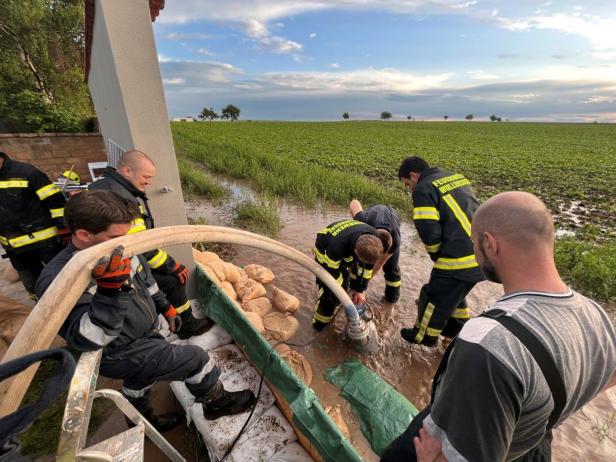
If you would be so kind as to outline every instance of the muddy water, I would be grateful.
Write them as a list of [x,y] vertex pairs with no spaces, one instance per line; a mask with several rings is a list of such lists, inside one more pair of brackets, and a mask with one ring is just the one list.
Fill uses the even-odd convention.
[[[399,328],[411,326],[415,319],[417,310],[414,302],[421,287],[428,279],[432,264],[412,227],[405,223],[402,230],[403,238],[400,262],[402,274],[402,291],[400,300],[395,306],[381,301],[385,286],[382,273],[371,282],[367,294],[368,304],[373,311],[379,335],[379,351],[371,356],[358,355],[338,340],[345,323],[342,312],[335,321],[333,328],[327,329],[309,347],[295,348],[307,357],[313,367],[314,377],[311,386],[324,405],[342,403],[344,416],[350,428],[352,442],[366,462],[379,460],[359,430],[359,423],[351,411],[349,404],[339,396],[339,390],[322,378],[323,369],[337,365],[350,358],[358,358],[392,385],[420,410],[429,400],[431,380],[444,351],[443,345],[433,349],[409,345],[399,337]],[[554,460],[576,461],[582,458],[586,460],[614,460],[616,456],[616,437],[609,435],[599,442],[598,434],[592,427],[606,421],[610,413],[616,411],[616,393],[601,395],[570,419],[556,431],[554,446]],[[301,324],[298,334],[290,341],[301,344],[307,343],[315,334],[311,327],[312,306],[316,297],[316,287],[313,275],[291,261],[250,248],[241,248],[233,260],[238,266],[256,262],[270,267],[277,276],[273,283],[295,295],[303,302],[297,316]],[[340,207],[321,206],[314,209],[302,207],[280,199],[278,211],[284,226],[278,239],[309,255],[317,232],[331,222],[348,217],[350,212]],[[208,224],[232,226],[234,204],[254,195],[246,186],[224,180],[233,191],[231,200],[216,204],[194,198],[187,201],[187,214],[193,218],[204,217]],[[502,290],[499,285],[484,282],[477,285],[468,296],[469,305],[476,315],[501,296]]]

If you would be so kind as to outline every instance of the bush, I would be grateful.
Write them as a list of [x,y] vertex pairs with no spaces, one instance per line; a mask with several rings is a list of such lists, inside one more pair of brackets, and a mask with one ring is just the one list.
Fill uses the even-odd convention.
[[208,196],[210,198],[220,198],[225,197],[230,193],[227,189],[220,185],[209,175],[193,163],[182,159],[178,159],[178,166],[182,185],[185,192],[199,194]]
[[239,204],[236,209],[236,224],[241,227],[249,231],[265,235],[271,237],[277,237],[282,227],[277,211],[277,205],[275,200],[268,197],[255,200],[248,200]]

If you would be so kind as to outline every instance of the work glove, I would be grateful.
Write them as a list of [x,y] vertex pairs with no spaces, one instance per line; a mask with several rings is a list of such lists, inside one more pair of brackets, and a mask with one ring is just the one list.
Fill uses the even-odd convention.
[[353,290],[352,289],[349,293],[350,297],[352,301],[355,305],[361,305],[365,304],[366,298],[364,293]]
[[164,316],[167,321],[169,325],[169,329],[171,333],[176,333],[181,329],[182,321],[181,317],[179,315],[173,305],[169,305],[168,310],[164,314]]
[[106,256],[99,259],[96,265],[92,271],[92,275],[98,287],[98,291],[103,294],[114,295],[122,286],[127,285],[131,270],[131,259],[127,258],[123,260],[123,246],[117,246],[112,252],[110,257]]
[[58,243],[64,247],[66,247],[71,241],[71,234],[69,229],[67,228],[62,228],[57,230],[57,237]]
[[177,277],[181,285],[185,285],[188,279],[190,274],[188,269],[183,265],[179,263],[176,263],[176,265],[173,270],[172,273],[173,274]]

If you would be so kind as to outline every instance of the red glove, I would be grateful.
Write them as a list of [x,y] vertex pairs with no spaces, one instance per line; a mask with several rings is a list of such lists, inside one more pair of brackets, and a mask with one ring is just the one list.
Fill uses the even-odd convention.
[[67,246],[71,241],[71,234],[69,229],[67,228],[62,228],[57,230],[57,238],[59,243],[63,246]]
[[182,321],[181,317],[177,313],[176,309],[170,304],[168,309],[165,313],[164,316],[167,321],[169,325],[170,332],[173,333],[177,332],[181,329]]
[[92,275],[100,290],[113,293],[120,289],[124,285],[126,284],[130,276],[131,270],[131,259],[122,259],[123,251],[123,246],[118,246],[113,251],[110,257],[104,257],[100,258],[92,271]]
[[181,285],[185,285],[190,275],[189,270],[183,265],[179,263],[175,263],[177,264],[172,272],[179,280]]

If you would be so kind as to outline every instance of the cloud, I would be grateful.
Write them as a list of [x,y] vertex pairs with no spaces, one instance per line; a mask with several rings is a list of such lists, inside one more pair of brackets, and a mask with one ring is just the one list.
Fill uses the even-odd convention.
[[164,39],[178,41],[201,40],[207,40],[217,38],[213,35],[202,33],[187,33],[171,32],[164,35],[163,36]]
[[214,53],[210,51],[205,48],[200,48],[196,50],[196,53],[208,56],[214,56]]
[[316,33],[310,33],[309,36],[310,39],[314,39],[317,35]]
[[232,82],[233,78],[244,74],[244,71],[230,64],[212,61],[193,61],[165,60],[160,62],[161,73],[165,87],[169,87],[176,91],[203,92],[214,89],[226,91],[232,89]]
[[488,73],[482,70],[473,70],[466,73],[473,79],[478,80],[487,80],[498,79],[499,77],[493,74]]
[[333,69],[337,69],[341,67],[340,66],[338,63],[332,63],[328,66]]
[[516,59],[520,57],[520,55],[515,53],[502,53],[497,55],[497,57],[501,59]]
[[259,49],[272,52],[278,54],[299,54],[302,50],[303,46],[299,43],[279,36],[273,35],[265,24],[254,18],[252,18],[245,23],[245,34],[254,41]]

